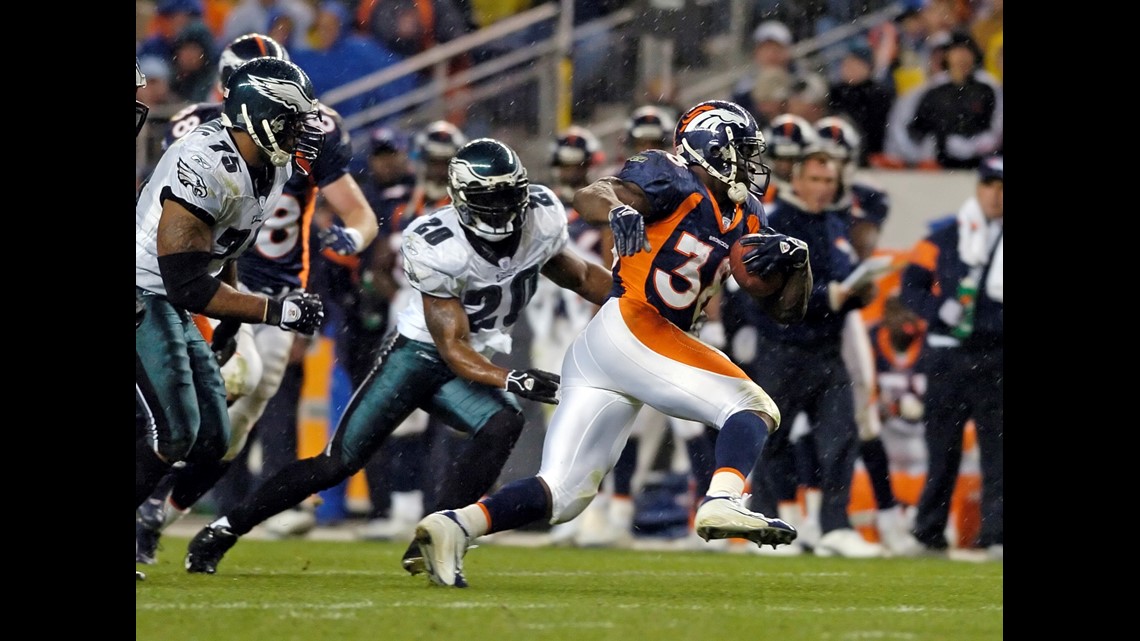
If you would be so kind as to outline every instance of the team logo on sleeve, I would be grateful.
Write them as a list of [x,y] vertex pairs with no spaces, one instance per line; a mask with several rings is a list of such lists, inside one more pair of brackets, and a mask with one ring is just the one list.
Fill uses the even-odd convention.
[[208,194],[205,182],[186,162],[179,158],[177,169],[178,177],[179,182],[190,190],[197,198],[205,198]]

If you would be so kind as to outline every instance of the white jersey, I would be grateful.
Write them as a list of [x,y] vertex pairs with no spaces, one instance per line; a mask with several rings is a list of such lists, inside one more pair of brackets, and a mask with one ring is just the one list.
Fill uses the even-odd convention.
[[523,225],[519,245],[513,255],[491,262],[472,247],[465,234],[454,207],[449,206],[415,220],[403,233],[402,253],[405,276],[417,293],[397,317],[398,332],[414,341],[433,342],[424,317],[422,294],[458,299],[465,308],[469,321],[472,347],[489,358],[494,352],[509,353],[511,349],[511,328],[522,316],[523,310],[535,292],[540,269],[568,243],[567,215],[564,208],[549,188],[539,185],[530,185],[530,209]]
[[271,214],[292,172],[291,164],[283,168],[269,167],[274,179],[262,195],[257,195],[250,170],[238,152],[230,133],[218,119],[204,124],[171,145],[162,155],[151,177],[143,187],[136,202],[136,286],[161,295],[166,293],[158,265],[157,234],[164,200],[173,199],[211,226],[213,241],[208,271],[216,277],[226,261],[243,253],[252,243],[267,216]]

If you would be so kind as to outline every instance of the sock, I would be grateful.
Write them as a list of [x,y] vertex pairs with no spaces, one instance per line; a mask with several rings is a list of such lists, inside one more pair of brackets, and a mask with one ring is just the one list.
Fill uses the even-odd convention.
[[477,503],[453,511],[457,520],[463,527],[471,538],[476,538],[487,533],[490,526],[485,508],[481,504]]
[[[734,468],[742,480],[754,468],[767,435],[767,427],[759,415],[749,411],[741,411],[729,417],[722,426],[715,445],[716,468],[718,473],[724,468]],[[713,489],[710,483],[710,495]]]
[[745,478],[738,470],[731,468],[721,468],[716,471],[712,477],[707,494],[710,497],[725,497],[738,498],[742,495],[745,483]]
[[543,518],[549,518],[552,510],[551,502],[544,484],[538,477],[530,477],[509,483],[493,494],[480,502],[490,524],[485,533],[491,533],[515,529]]

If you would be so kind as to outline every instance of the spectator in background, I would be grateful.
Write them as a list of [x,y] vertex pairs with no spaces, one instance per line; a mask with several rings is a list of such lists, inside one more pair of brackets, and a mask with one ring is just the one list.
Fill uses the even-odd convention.
[[790,183],[794,166],[807,154],[821,149],[817,132],[811,123],[802,117],[784,112],[773,119],[766,131],[767,149],[766,155],[771,161],[771,181],[763,196],[763,203],[767,206],[774,204],[777,194],[783,191],[790,194]]
[[[752,70],[738,81],[732,90],[732,100],[752,113],[761,128],[767,127],[772,116],[784,111],[784,105],[780,104],[791,92],[792,76],[797,70],[792,52],[793,39],[791,31],[781,22],[770,20],[759,24],[753,32]],[[762,109],[761,102],[766,103]]]
[[193,22],[183,28],[174,41],[174,55],[171,70],[170,89],[179,101],[193,103],[222,99],[216,89],[218,77],[218,53],[214,37],[203,22]]
[[172,64],[175,53],[175,42],[180,33],[189,25],[202,22],[203,8],[201,0],[159,0],[156,5],[154,18],[148,30],[150,34],[138,48],[137,53],[140,58],[151,55]]
[[954,0],[904,0],[903,10],[893,21],[882,24],[871,30],[870,40],[876,52],[876,78],[892,87],[896,96],[903,96],[918,88],[931,76],[939,72],[938,47],[941,38],[960,25]]
[[981,68],[982,53],[967,32],[953,32],[944,46],[944,70],[904,100],[898,101],[891,112],[887,152],[907,164],[935,163],[942,168],[975,168],[983,157],[993,153],[1002,146],[1004,131],[1003,90],[992,77]]
[[891,88],[875,79],[873,75],[874,67],[873,53],[863,40],[852,44],[841,61],[836,79],[830,84],[828,106],[831,114],[844,116],[852,122],[862,134],[862,144],[855,162],[859,167],[868,167],[868,157],[883,153],[886,126],[894,100],[894,95]]
[[1004,517],[1004,243],[1004,160],[1001,156],[986,158],[979,166],[975,192],[958,210],[955,223],[939,226],[917,245],[902,277],[900,299],[927,322],[928,332],[921,368],[926,375],[927,387],[924,399],[926,421],[925,434],[929,456],[927,477],[917,509],[913,535],[929,550],[938,551],[949,548],[945,534],[952,497],[962,457],[963,431],[970,418],[975,422],[982,471],[981,526],[975,546],[986,549],[994,559],[1003,559]]
[[[368,35],[383,46],[401,57],[408,58],[466,34],[472,30],[472,26],[456,0],[360,0],[356,8],[355,23],[360,32]],[[464,125],[466,119],[466,87],[459,87],[447,93],[445,100],[449,104],[448,120]],[[471,57],[465,53],[451,58],[448,64],[448,73],[452,75],[462,72],[471,66]],[[424,82],[430,80],[435,71],[429,67],[419,73]]]
[[1004,24],[1004,0],[985,0],[979,9],[970,25],[970,31],[974,40],[984,52],[988,53],[994,45],[995,39],[1003,38]]
[[[602,167],[598,172],[598,176],[616,175],[624,164],[626,159],[643,151],[653,149],[673,150],[673,136],[676,120],[674,113],[670,108],[656,105],[644,105],[633,110],[627,120],[619,140],[621,147],[616,155],[615,163]],[[608,246],[603,249],[603,263],[607,265],[612,257]]]
[[[351,15],[346,5],[338,0],[326,0],[319,5],[310,37],[312,48],[291,50],[296,63],[308,72],[319,95],[400,62],[404,58],[369,37],[354,33]],[[331,105],[349,122],[356,114],[414,89],[416,85],[415,75],[408,75],[376,88]]]
[[816,122],[828,114],[828,85],[826,79],[820,74],[813,72],[800,72],[794,77],[790,90],[786,106],[786,111],[812,122]]
[[297,50],[297,44],[288,39],[280,39],[274,34],[268,31],[273,14],[285,14],[292,22],[295,33],[306,34],[313,23],[315,15],[314,4],[303,0],[238,0],[225,19],[222,34],[222,41],[230,42],[242,35],[265,32],[291,51]]

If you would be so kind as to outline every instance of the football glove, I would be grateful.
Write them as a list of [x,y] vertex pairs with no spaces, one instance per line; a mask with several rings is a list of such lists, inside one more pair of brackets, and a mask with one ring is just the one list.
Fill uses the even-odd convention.
[[284,329],[306,335],[312,335],[320,326],[324,318],[323,303],[319,296],[300,290],[296,290],[286,294],[279,299],[269,299],[265,323],[278,326]]
[[211,344],[211,349],[214,354],[219,366],[224,366],[234,354],[237,348],[237,334],[240,328],[241,323],[237,321],[227,320],[222,320],[214,329]]
[[505,388],[506,390],[524,398],[550,404],[559,404],[558,394],[561,376],[537,369],[529,369],[527,370],[513,370],[508,373]]
[[612,231],[615,252],[622,256],[631,256],[640,250],[649,251],[651,247],[646,235],[644,218],[637,210],[625,205],[620,205],[610,210],[609,215],[610,226]]
[[362,249],[363,241],[362,234],[354,228],[335,225],[317,232],[320,241],[322,250],[327,249],[339,255],[344,256],[356,254]]
[[749,273],[765,277],[771,274],[780,272],[787,273],[801,268],[808,262],[809,252],[807,244],[802,240],[779,233],[770,228],[764,228],[758,233],[745,236],[740,241],[742,245],[755,247],[745,252],[741,259]]

